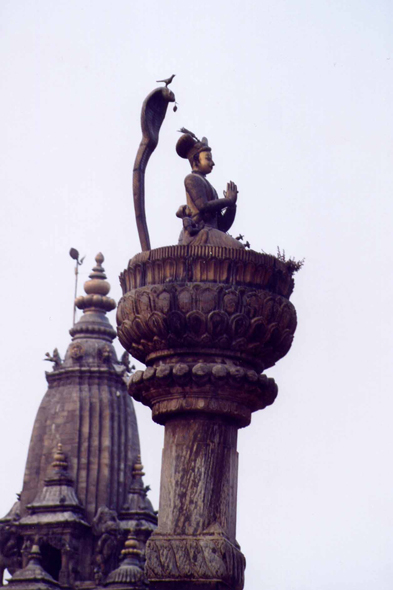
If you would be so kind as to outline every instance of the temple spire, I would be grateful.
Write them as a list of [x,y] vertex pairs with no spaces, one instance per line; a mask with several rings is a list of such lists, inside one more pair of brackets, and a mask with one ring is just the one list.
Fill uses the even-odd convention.
[[73,338],[73,342],[68,350],[63,367],[66,367],[74,362],[91,364],[92,360],[88,352],[93,352],[95,357],[95,346],[86,346],[87,341],[95,341],[99,338],[109,343],[101,349],[100,356],[94,361],[118,363],[113,350],[110,345],[116,336],[116,332],[111,325],[106,314],[117,307],[114,300],[108,296],[110,289],[110,284],[106,279],[106,275],[103,267],[104,257],[102,253],[98,253],[95,258],[96,264],[93,268],[88,280],[84,283],[85,294],[76,298],[75,304],[78,309],[83,310],[83,314],[75,325],[71,328],[70,333]]
[[48,471],[48,475],[45,479],[43,488],[39,491],[36,497],[32,503],[27,505],[27,509],[31,515],[21,518],[21,524],[28,528],[39,523],[43,524],[60,522],[75,523],[87,525],[83,518],[84,512],[83,508],[78,499],[74,487],[74,482],[68,471],[68,464],[66,456],[63,451],[62,444],[58,443],[53,457],[53,461]]
[[[42,558],[42,568],[63,588],[74,589],[99,587],[119,565],[119,554],[121,546],[130,530],[136,534],[143,554],[148,536],[155,528],[157,519],[150,504],[145,515],[138,512],[138,508],[121,518],[120,514],[128,501],[134,471],[141,473],[138,456],[140,452],[137,424],[132,401],[127,392],[125,377],[127,370],[125,357],[119,362],[113,343],[116,333],[108,317],[108,312],[115,308],[115,302],[109,297],[110,287],[103,267],[104,257],[99,252],[84,288],[84,294],[76,299],[77,307],[83,311],[70,332],[72,337],[63,361],[55,354],[46,356],[55,364],[53,371],[46,372],[48,387],[37,414],[31,439],[20,501],[0,523],[0,586],[2,569],[7,568],[12,573],[27,565],[32,545],[38,543]],[[140,486],[134,500],[147,497],[140,477],[135,477]],[[136,525],[143,527],[142,533],[135,533]],[[40,590],[34,586],[17,590]],[[147,498],[144,505],[149,505]]]

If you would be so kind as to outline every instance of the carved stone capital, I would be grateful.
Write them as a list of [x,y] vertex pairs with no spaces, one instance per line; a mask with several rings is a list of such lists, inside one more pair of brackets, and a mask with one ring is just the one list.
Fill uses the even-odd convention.
[[147,543],[146,554],[146,574],[152,588],[187,588],[186,582],[192,582],[192,588],[200,587],[206,589],[210,584],[213,590],[221,583],[231,590],[242,590],[244,586],[244,580],[245,558],[238,548],[222,535],[208,534],[202,534],[198,536],[170,536],[153,534]]
[[149,365],[144,372],[137,371],[130,382],[129,390],[132,396],[151,408],[155,422],[164,423],[169,415],[186,412],[201,412],[225,416],[236,421],[240,427],[250,424],[251,413],[273,403],[278,391],[274,382],[259,374],[288,353],[296,327],[296,312],[289,299],[293,286],[292,273],[285,263],[271,256],[249,251],[207,246],[175,246],[145,252],[134,257],[121,277],[123,296],[118,305],[117,318],[119,340],[132,356]]
[[144,371],[138,371],[132,375],[129,384],[129,393],[137,400],[151,408],[153,420],[164,425],[167,418],[175,414],[188,412],[221,415],[233,420],[240,426],[247,426],[251,419],[251,413],[273,403],[276,397],[278,389],[274,379],[259,374],[255,371],[231,364],[219,363],[189,363],[180,362],[176,363],[161,364],[157,367],[149,367]]
[[252,366],[260,372],[273,365],[289,351],[296,327],[296,311],[289,301],[291,274],[282,263],[272,257],[238,250],[244,258],[249,254],[249,260],[230,260],[226,248],[215,248],[213,257],[201,247],[195,247],[199,256],[188,257],[182,252],[188,248],[178,246],[169,249],[175,258],[158,260],[157,256],[166,252],[151,251],[147,253],[152,257],[142,262],[137,255],[122,276],[123,296],[119,303],[117,313],[118,335],[123,346],[137,359],[149,365],[160,359],[193,351],[198,355],[211,356],[221,355]]

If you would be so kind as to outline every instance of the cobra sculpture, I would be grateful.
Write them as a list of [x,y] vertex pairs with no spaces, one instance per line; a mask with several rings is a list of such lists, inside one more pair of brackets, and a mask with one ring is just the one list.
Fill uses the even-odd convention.
[[133,192],[136,222],[142,251],[150,250],[150,242],[145,210],[145,172],[147,164],[158,143],[160,129],[166,114],[167,108],[169,102],[175,102],[175,94],[165,86],[154,90],[147,96],[142,106],[141,119],[142,137],[136,157],[133,172]]

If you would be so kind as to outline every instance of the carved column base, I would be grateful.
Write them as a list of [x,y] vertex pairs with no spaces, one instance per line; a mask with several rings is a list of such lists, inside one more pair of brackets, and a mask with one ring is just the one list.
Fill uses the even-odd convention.
[[152,590],[222,590],[242,590],[244,586],[244,580],[245,558],[238,548],[222,535],[218,534],[204,534],[196,536],[176,536],[153,534],[147,543],[146,554],[147,559],[146,572]]

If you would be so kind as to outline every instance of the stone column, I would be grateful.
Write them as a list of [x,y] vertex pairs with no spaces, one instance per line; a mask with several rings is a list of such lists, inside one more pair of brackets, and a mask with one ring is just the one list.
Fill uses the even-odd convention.
[[160,530],[163,534],[198,535],[207,530],[213,530],[224,533],[235,545],[236,527],[237,455],[237,430],[236,426],[219,417],[208,416],[207,417],[184,415],[167,420],[165,427],[165,438],[163,454],[160,500]]
[[[223,583],[227,587],[239,589],[243,588],[243,574],[245,562],[235,539],[236,529],[237,455],[236,449],[237,429],[219,418],[194,418],[186,416],[170,420],[166,423],[160,495],[159,531],[148,545],[147,575],[153,588],[194,588],[197,580],[201,588],[216,588],[216,583]],[[165,585],[162,580],[170,578],[171,584]]]
[[293,287],[292,275],[286,265],[273,257],[248,251],[221,248],[176,246],[147,252],[135,257],[121,277],[123,292],[117,315],[119,339],[133,356],[146,363],[147,369],[134,374],[129,386],[131,395],[152,409],[153,420],[166,426],[162,465],[158,527],[147,543],[146,571],[152,590],[243,590],[245,561],[236,539],[237,452],[237,430],[250,424],[252,412],[272,404],[278,391],[275,382],[261,373],[289,351],[296,326],[296,313],[288,299]]

